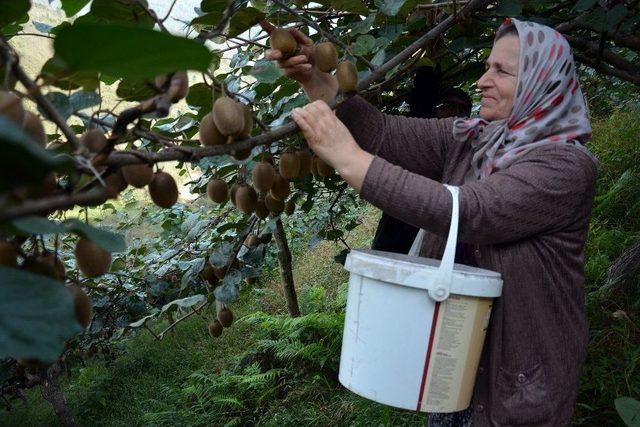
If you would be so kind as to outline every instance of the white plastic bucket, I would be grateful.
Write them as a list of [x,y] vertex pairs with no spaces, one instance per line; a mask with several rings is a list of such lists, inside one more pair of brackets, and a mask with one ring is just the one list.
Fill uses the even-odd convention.
[[350,275],[339,375],[340,383],[356,394],[386,405],[425,412],[452,412],[466,409],[470,404],[478,365],[488,324],[493,298],[501,296],[502,281],[499,273],[454,263],[459,213],[458,188],[447,186],[453,197],[452,221],[442,262],[416,256],[424,233],[420,231],[409,255],[369,250],[354,250],[348,255],[345,265]]

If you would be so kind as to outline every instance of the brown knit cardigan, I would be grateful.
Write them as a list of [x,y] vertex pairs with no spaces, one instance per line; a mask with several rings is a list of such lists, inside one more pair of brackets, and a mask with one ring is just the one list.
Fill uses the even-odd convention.
[[441,259],[450,220],[452,203],[450,193],[441,183],[460,186],[460,209],[459,242],[472,245],[476,266],[500,272],[504,281],[502,297],[495,301],[473,396],[473,426],[509,426],[514,425],[557,426],[570,424],[578,388],[581,366],[585,360],[588,335],[584,289],[584,248],[595,189],[597,165],[586,153],[568,144],[545,146],[533,150],[506,169],[494,173],[484,180],[462,184],[470,166],[471,144],[454,141],[452,134],[453,119],[418,119],[384,114],[360,97],[353,97],[338,108],[337,115],[349,129],[360,146],[376,156],[368,170],[361,191],[361,197],[390,215],[427,231],[421,250],[421,256]]

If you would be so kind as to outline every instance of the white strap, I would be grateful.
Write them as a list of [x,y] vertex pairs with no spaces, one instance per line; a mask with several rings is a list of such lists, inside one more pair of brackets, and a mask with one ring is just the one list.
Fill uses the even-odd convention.
[[437,301],[443,301],[447,299],[450,293],[453,276],[453,272],[457,242],[459,219],[459,188],[454,186],[444,185],[452,195],[452,213],[449,233],[443,257],[437,272],[433,277],[433,280],[429,287],[429,294],[431,298]]

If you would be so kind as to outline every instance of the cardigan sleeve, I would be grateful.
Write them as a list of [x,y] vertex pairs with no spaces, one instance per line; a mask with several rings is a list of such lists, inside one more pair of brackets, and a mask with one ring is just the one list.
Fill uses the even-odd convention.
[[453,119],[434,119],[414,118],[385,114],[359,96],[355,96],[340,105],[336,110],[336,115],[347,127],[361,148],[407,170],[439,181],[442,176],[448,148],[453,141],[452,135]]
[[[573,146],[563,145],[541,147],[530,152],[520,160],[506,169],[494,173],[485,179],[460,186],[460,216],[458,240],[465,243],[484,244],[494,244],[520,240],[535,235],[555,232],[588,219],[591,211],[597,172],[595,162],[586,154]],[[390,215],[408,223],[443,236],[447,235],[449,229],[452,201],[449,191],[440,183],[392,164],[379,157],[375,157],[367,172],[361,191],[361,197]]]

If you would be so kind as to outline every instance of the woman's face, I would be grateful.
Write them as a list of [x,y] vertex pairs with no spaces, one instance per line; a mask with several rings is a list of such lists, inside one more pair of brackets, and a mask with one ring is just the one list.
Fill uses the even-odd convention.
[[484,119],[490,121],[504,119],[508,117],[512,109],[518,80],[519,64],[519,38],[515,35],[506,35],[495,42],[489,57],[486,62],[486,71],[477,83],[482,92],[481,108],[479,114]]

